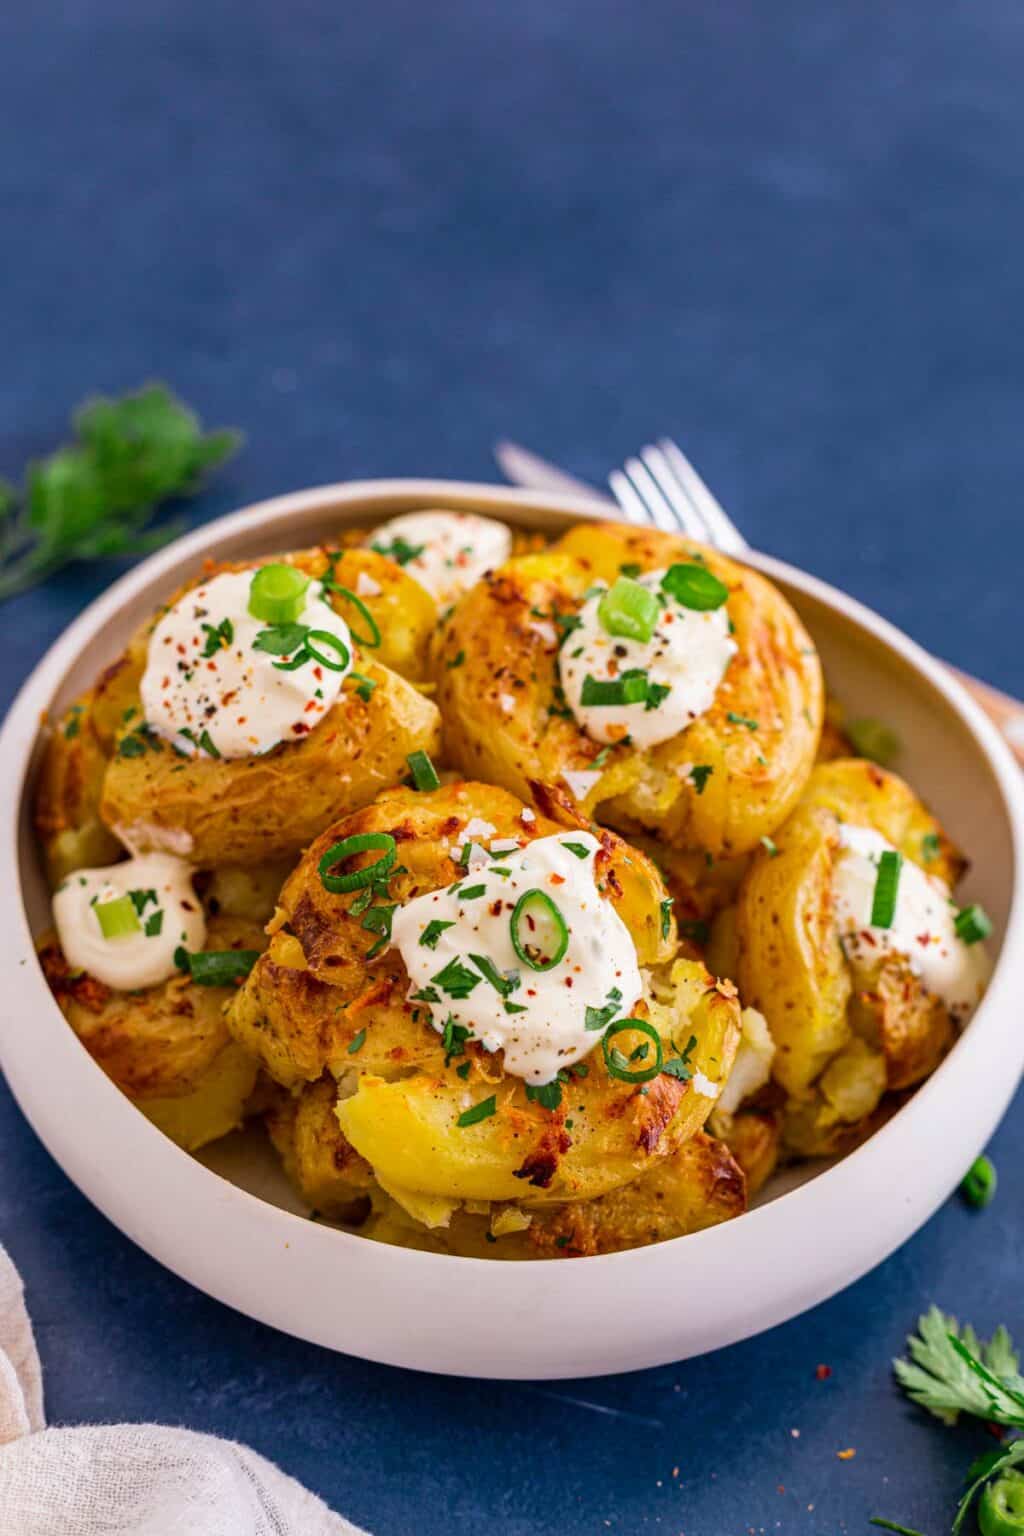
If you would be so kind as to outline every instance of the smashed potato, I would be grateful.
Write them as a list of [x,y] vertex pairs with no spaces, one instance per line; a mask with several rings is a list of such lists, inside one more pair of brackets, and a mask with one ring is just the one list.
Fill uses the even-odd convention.
[[[729,855],[750,851],[783,820],[798,800],[812,768],[822,727],[824,701],[820,665],[810,639],[789,604],[765,578],[692,541],[649,528],[605,523],[575,527],[548,551],[511,560],[472,589],[456,605],[440,630],[435,673],[449,756],[461,771],[502,785],[525,798],[535,783],[569,785],[585,814],[629,833],[649,832],[673,847]],[[678,735],[642,751],[628,742],[607,747],[587,736],[560,695],[558,668],[560,644],[570,619],[596,581],[612,583],[623,568],[644,572],[697,560],[729,588],[728,610],[737,649],[709,709]]]
[[[232,1039],[224,1020],[224,1008],[234,989],[199,985],[180,974],[159,985],[136,992],[117,992],[87,974],[71,971],[55,940],[46,941],[40,951],[40,962],[53,994],[79,1039],[105,1073],[142,1112],[183,1148],[192,1151],[238,1127],[256,1079],[257,1062]],[[212,950],[259,949],[266,942],[260,928],[236,918],[211,917],[206,945]]]
[[[459,1202],[514,1200],[530,1203],[595,1198],[633,1180],[654,1161],[670,1155],[701,1127],[727,1074],[739,1036],[739,1012],[732,987],[715,984],[699,961],[671,960],[675,940],[663,906],[665,890],[651,862],[610,833],[602,833],[601,866],[610,898],[633,938],[642,964],[650,968],[649,994],[636,1012],[659,1032],[667,1056],[693,1035],[691,1079],[662,1073],[641,1089],[611,1076],[598,1049],[588,1056],[585,1075],[571,1075],[562,1106],[550,1111],[527,1097],[522,1079],[504,1074],[500,1052],[490,1054],[471,1040],[456,1062],[427,1018],[408,998],[409,982],[399,953],[387,948],[368,960],[371,937],[351,909],[358,896],[325,891],[317,872],[320,859],[340,838],[384,831],[396,839],[403,865],[389,882],[389,902],[448,885],[462,873],[455,859],[474,817],[494,828],[494,835],[529,841],[562,830],[559,823],[529,810],[503,789],[461,782],[430,793],[395,790],[320,835],[282,890],[270,944],[229,1008],[229,1025],[239,1043],[258,1056],[269,1074],[289,1089],[319,1080],[325,1071],[344,1083],[337,1114],[347,1140],[372,1167],[379,1183],[408,1209],[410,1195],[442,1202],[437,1213],[443,1220]],[[476,1125],[460,1126],[456,1122],[474,1102],[493,1092],[496,1112]],[[644,1042],[624,1033],[623,1051]]]

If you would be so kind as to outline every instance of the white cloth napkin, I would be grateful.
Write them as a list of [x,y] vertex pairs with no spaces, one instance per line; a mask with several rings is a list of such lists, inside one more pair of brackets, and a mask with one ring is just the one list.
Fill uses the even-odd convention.
[[269,1462],[243,1445],[182,1429],[149,1424],[45,1428],[41,1369],[19,1275],[5,1250],[0,1245],[0,1531],[3,1536],[364,1536],[361,1532]]

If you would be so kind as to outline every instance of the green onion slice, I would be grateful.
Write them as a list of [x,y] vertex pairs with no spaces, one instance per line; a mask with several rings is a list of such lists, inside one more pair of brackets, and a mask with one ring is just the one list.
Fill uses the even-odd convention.
[[[310,629],[305,640],[305,647],[309,656],[331,670],[341,672],[347,668],[351,659],[350,652],[340,637],[329,631],[318,629]],[[327,647],[328,651],[333,651],[333,657],[324,653],[319,647]]]
[[995,1166],[987,1156],[978,1156],[961,1183],[961,1191],[970,1204],[980,1208],[987,1206],[996,1194],[997,1176]]
[[1010,1467],[1003,1471],[991,1481],[985,1484],[977,1510],[978,1526],[983,1536],[1020,1536],[1024,1531],[1024,1475],[1018,1469]]
[[[612,1023],[602,1037],[602,1052],[609,1075],[627,1083],[643,1083],[653,1080],[662,1071],[663,1051],[661,1038],[654,1026],[644,1019],[628,1018]],[[655,1046],[655,1060],[650,1066],[632,1069],[623,1053],[612,1046],[611,1041],[623,1031],[637,1031],[646,1035]]]
[[381,631],[372,613],[362,599],[348,588],[335,584],[333,580],[325,577],[324,585],[329,592],[351,603],[357,610],[367,626],[369,635],[358,634],[350,623],[349,628],[353,638],[357,643],[369,648],[380,647],[382,640]]
[[297,568],[281,563],[273,563],[260,568],[254,573],[250,587],[248,610],[253,617],[272,625],[294,623],[304,608],[306,592],[311,579]]
[[408,755],[407,760],[416,790],[425,792],[435,790],[440,787],[440,781],[435,768],[428,754],[424,751],[419,750]]
[[982,941],[992,933],[992,922],[982,907],[975,903],[957,912],[954,924],[957,936],[967,945]]
[[589,674],[585,676],[582,686],[580,703],[584,706],[610,706],[646,702],[649,690],[649,682],[646,672],[641,669],[630,669],[617,678],[605,680],[595,678]]
[[141,925],[137,911],[130,895],[124,895],[104,902],[95,904],[94,908],[104,938],[111,939],[126,937],[141,931]]
[[660,612],[658,600],[654,592],[629,576],[620,576],[602,596],[598,605],[598,620],[609,634],[646,642],[650,641],[656,627]]
[[708,611],[718,609],[727,601],[729,594],[728,587],[704,567],[696,564],[673,564],[661,579],[661,588],[683,606],[697,611]]
[[547,892],[534,888],[524,893],[516,903],[510,922],[512,945],[519,959],[532,970],[542,972],[550,970],[562,960],[568,947],[569,929],[561,912]]
[[[340,894],[363,888],[382,878],[395,864],[397,845],[393,835],[382,832],[371,832],[351,836],[331,846],[319,860],[318,871],[322,884],[329,892]],[[380,850],[381,857],[360,869],[341,874],[331,872],[340,864],[357,854],[368,850]]]
[[895,914],[900,877],[903,860],[902,854],[894,850],[887,850],[880,855],[873,897],[870,921],[871,926],[886,929],[891,927]]
[[236,984],[247,977],[257,961],[260,952],[255,950],[201,951],[190,953],[180,946],[175,952],[174,959],[179,968],[188,972],[193,982],[206,986],[228,986]]

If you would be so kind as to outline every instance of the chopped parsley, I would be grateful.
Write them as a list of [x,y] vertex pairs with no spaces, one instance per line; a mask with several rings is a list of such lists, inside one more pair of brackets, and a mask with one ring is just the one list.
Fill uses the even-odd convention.
[[430,921],[424,929],[418,941],[420,945],[434,950],[442,934],[445,930],[455,925],[453,920],[445,920],[435,919]]
[[354,1036],[347,1048],[347,1054],[355,1054],[359,1052],[365,1042],[367,1032],[365,1026]]
[[458,957],[453,957],[440,972],[431,978],[445,993],[454,999],[461,1000],[469,996],[481,980],[481,976],[463,964]]
[[714,771],[713,765],[699,764],[691,767],[689,775],[698,795],[702,795],[709,779]]
[[395,536],[389,543],[373,542],[370,547],[378,553],[391,559],[403,567],[419,557],[424,551],[425,545],[415,545],[400,536]]

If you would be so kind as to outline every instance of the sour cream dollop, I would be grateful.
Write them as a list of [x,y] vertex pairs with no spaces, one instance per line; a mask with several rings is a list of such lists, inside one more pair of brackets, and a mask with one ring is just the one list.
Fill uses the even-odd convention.
[[[662,606],[649,642],[610,634],[602,624],[598,610],[606,588],[602,585],[588,596],[579,610],[579,625],[570,632],[559,652],[560,681],[567,702],[581,728],[594,740],[611,744],[628,736],[637,747],[650,747],[676,736],[709,709],[737,647],[730,635],[727,606],[701,611],[685,607],[660,587],[665,571],[656,571],[637,576],[638,583],[657,595]],[[655,690],[668,689],[656,702],[583,704],[585,679],[609,682],[634,669],[642,670]]]
[[452,603],[488,571],[504,563],[511,554],[511,532],[503,524],[476,514],[439,511],[425,511],[400,515],[377,528],[368,542],[370,547],[395,559],[443,605]]
[[[434,1029],[443,1034],[450,1019],[490,1051],[504,1050],[504,1070],[538,1087],[554,1080],[559,1070],[580,1061],[600,1042],[602,1030],[586,1028],[586,1010],[613,1007],[609,1016],[629,1017],[643,990],[634,942],[613,905],[598,892],[593,864],[600,845],[590,833],[568,832],[535,840],[520,850],[495,852],[488,863],[473,862],[457,886],[416,897],[393,914],[392,941],[401,954],[412,983],[410,998],[428,1008]],[[564,955],[549,969],[537,970],[525,963],[513,940],[512,921],[517,904],[529,892],[542,892],[557,908],[568,935]],[[546,943],[552,930],[535,930],[528,914],[518,922],[520,947]]]
[[980,1000],[989,972],[988,958],[982,943],[966,944],[957,936],[954,924],[956,908],[947,885],[905,857],[901,864],[893,922],[888,929],[871,925],[872,906],[881,854],[895,849],[875,830],[843,823],[840,827],[841,851],[834,863],[833,888],[836,922],[845,953],[853,964],[870,967],[889,954],[901,955],[929,993],[942,999],[957,1023],[965,1022]]
[[[63,953],[71,968],[81,970],[118,992],[157,985],[176,973],[174,954],[180,945],[191,951],[203,949],[207,927],[202,906],[192,889],[192,868],[182,860],[168,854],[147,854],[107,868],[77,870],[66,878],[53,897],[53,915]],[[138,921],[137,930],[108,939],[103,932],[95,906],[129,895]]]
[[281,743],[298,741],[320,722],[339,697],[344,679],[352,667],[352,639],[346,623],[330,608],[319,582],[311,581],[295,625],[334,636],[344,650],[311,637],[311,643],[335,665],[326,665],[307,650],[306,659],[292,671],[278,664],[294,661],[304,648],[272,652],[255,646],[258,635],[275,627],[250,614],[248,607],[253,571],[221,574],[185,594],[160,620],[151,637],[140,691],[145,719],[151,729],[185,755],[234,759],[264,754]]

